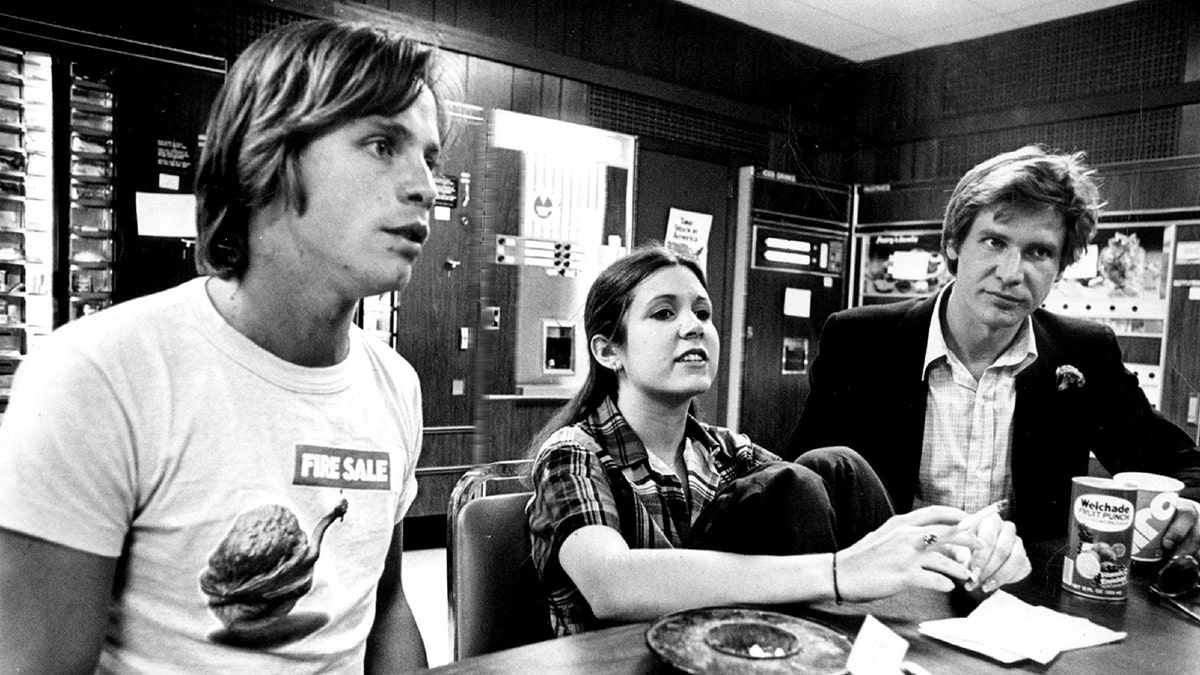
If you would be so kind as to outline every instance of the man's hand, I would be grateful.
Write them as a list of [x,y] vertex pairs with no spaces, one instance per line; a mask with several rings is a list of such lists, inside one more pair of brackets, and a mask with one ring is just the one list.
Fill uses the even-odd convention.
[[969,561],[972,579],[964,585],[964,589],[970,592],[990,593],[1002,586],[1019,581],[1027,576],[1032,569],[1021,538],[1017,535],[1015,526],[1012,522],[1003,520],[998,514],[991,514],[982,520],[974,529],[974,534],[985,544],[973,551]]
[[1200,548],[1200,504],[1189,499],[1179,498],[1177,502],[1175,514],[1164,532],[1163,541],[1163,547],[1169,557],[1180,555],[1195,555]]

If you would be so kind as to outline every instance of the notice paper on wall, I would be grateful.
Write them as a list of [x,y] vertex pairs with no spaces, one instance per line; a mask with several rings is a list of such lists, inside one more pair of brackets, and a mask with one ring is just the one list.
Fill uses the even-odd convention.
[[669,212],[665,243],[667,248],[676,252],[695,258],[707,273],[706,263],[709,237],[713,215],[671,208]]
[[789,287],[785,289],[783,315],[788,316],[807,318],[811,316],[811,300],[812,292],[807,289],[801,289]]
[[193,238],[197,236],[196,223],[196,200],[193,194],[173,194],[136,192],[136,209],[138,234],[142,236],[185,238]]

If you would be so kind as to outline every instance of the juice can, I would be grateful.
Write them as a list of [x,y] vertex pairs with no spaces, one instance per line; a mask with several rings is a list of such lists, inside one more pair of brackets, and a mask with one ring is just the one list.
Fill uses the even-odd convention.
[[1137,498],[1137,488],[1130,484],[1106,478],[1084,476],[1072,478],[1072,492],[1068,520],[1068,545],[1064,559],[1062,585],[1065,590],[1089,598],[1105,600],[1126,600],[1127,594],[1133,533],[1133,527]]

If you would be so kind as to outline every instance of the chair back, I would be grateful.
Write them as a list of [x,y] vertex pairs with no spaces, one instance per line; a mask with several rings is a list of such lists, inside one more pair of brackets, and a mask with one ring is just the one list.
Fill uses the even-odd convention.
[[548,609],[531,556],[531,544],[525,507],[532,494],[528,476],[530,462],[522,459],[492,463],[469,470],[460,480],[453,491],[448,510],[447,557],[450,642],[455,660],[552,638]]

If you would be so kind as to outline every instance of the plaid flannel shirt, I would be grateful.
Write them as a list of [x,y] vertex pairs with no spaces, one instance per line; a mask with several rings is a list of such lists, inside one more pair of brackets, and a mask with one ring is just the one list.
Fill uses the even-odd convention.
[[602,627],[582,595],[558,563],[558,551],[565,538],[580,527],[600,524],[618,530],[631,549],[680,548],[693,522],[721,487],[763,464],[780,458],[752,443],[747,437],[688,418],[685,433],[691,452],[685,452],[691,501],[676,476],[654,470],[646,448],[609,398],[584,421],[558,430],[539,450],[533,464],[534,495],[528,507],[533,558],[548,598],[552,625],[559,636]]

